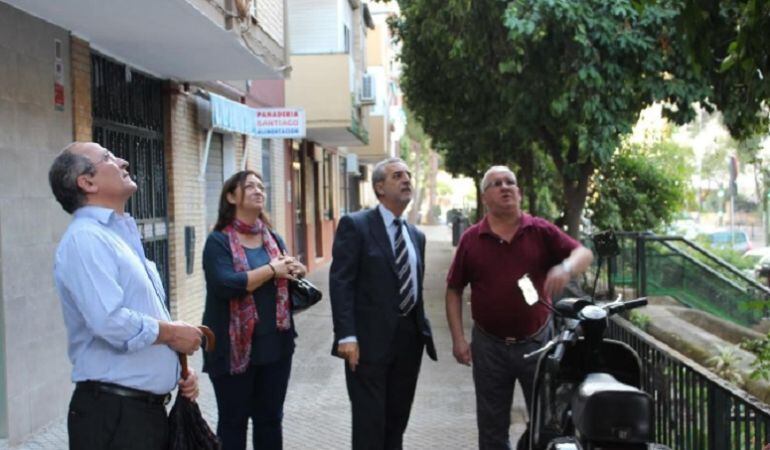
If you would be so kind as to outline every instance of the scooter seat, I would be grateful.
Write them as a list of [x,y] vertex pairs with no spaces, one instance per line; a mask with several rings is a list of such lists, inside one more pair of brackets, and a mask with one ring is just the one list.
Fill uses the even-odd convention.
[[597,442],[616,442],[637,443],[652,442],[652,426],[653,402],[649,395],[637,388],[620,382],[608,373],[592,373],[580,384],[572,400],[572,418],[576,431],[582,438]]

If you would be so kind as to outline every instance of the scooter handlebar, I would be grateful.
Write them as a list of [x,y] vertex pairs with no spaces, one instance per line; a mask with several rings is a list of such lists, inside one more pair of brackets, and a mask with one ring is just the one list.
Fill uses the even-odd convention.
[[648,301],[646,297],[642,297],[640,298],[623,302],[616,302],[608,305],[608,315],[611,315],[637,308],[642,307],[648,304]]
[[560,363],[566,349],[565,344],[568,343],[574,343],[577,336],[574,331],[570,330],[564,330],[558,337],[558,341],[554,350],[549,356],[550,359]]

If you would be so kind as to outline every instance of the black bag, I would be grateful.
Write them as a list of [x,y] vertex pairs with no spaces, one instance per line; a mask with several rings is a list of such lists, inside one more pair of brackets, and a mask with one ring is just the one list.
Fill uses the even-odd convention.
[[[322,292],[306,279],[302,278],[295,280],[289,280],[289,296],[293,313],[298,313],[307,309],[317,303],[322,299]],[[273,230],[269,230],[274,240],[280,245],[281,242]],[[286,250],[282,246],[281,251],[285,256]]]
[[289,291],[292,308],[292,312],[297,313],[302,312],[317,303],[322,299],[322,292],[306,279],[302,278],[295,280],[289,280]]

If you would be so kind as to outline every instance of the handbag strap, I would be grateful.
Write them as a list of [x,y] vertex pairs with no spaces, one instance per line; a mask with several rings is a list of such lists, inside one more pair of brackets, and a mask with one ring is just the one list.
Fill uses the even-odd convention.
[[276,242],[282,253],[282,255],[286,256],[287,254],[285,246],[285,243],[281,240],[279,240],[277,234],[270,228],[268,228],[268,230],[271,235]]

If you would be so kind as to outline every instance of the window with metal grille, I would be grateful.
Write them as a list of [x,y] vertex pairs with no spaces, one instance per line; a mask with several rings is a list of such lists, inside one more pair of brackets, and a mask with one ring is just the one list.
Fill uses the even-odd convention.
[[91,53],[91,94],[93,122],[93,140],[129,162],[130,171],[134,174],[138,188],[136,193],[127,201],[126,210],[136,219],[146,256],[156,264],[166,290],[169,286],[168,229],[166,170],[164,141],[163,88],[164,82],[121,63],[99,54]]

